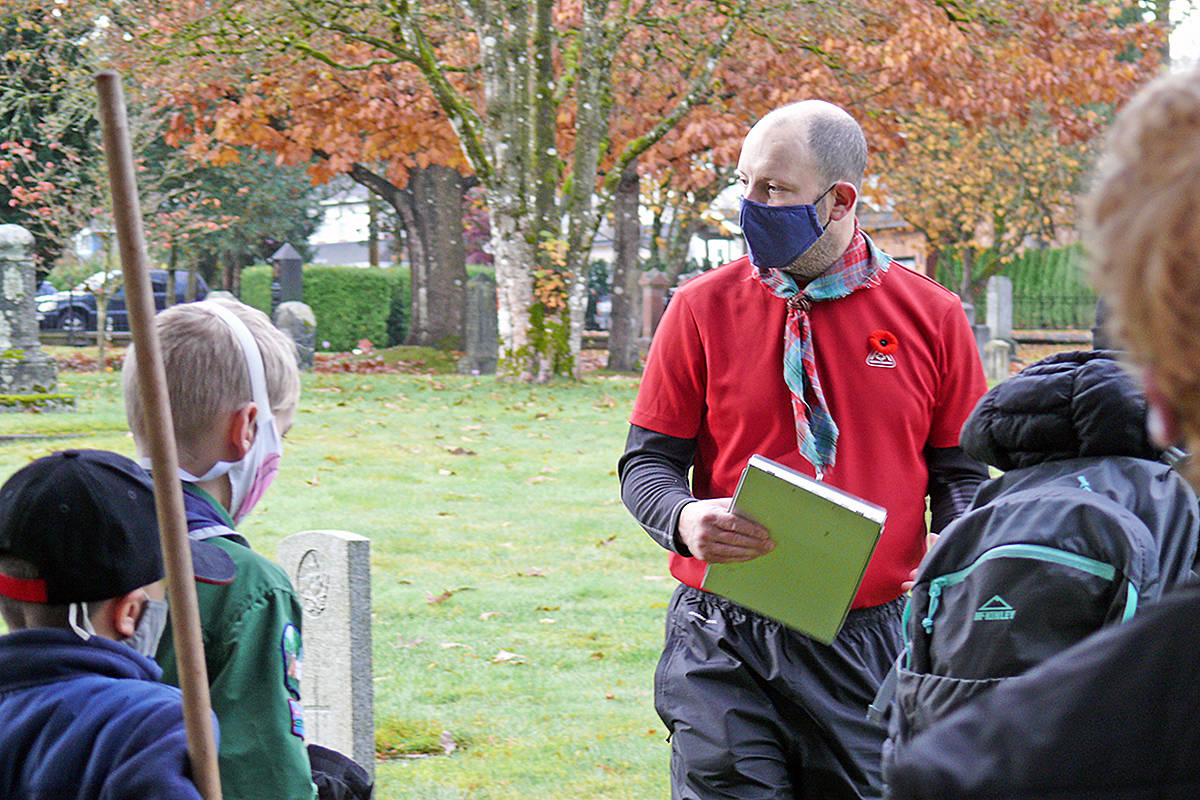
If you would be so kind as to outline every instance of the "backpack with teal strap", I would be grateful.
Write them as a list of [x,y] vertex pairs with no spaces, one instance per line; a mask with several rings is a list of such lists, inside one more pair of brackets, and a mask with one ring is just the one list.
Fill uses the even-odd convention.
[[922,563],[903,618],[906,648],[872,708],[881,713],[894,693],[886,754],[979,694],[1054,655],[1104,627],[1127,620],[1167,590],[1191,578],[1200,521],[1193,492],[1179,474],[1164,463],[1131,457],[1069,459],[1015,470],[982,485],[971,507],[944,531]]

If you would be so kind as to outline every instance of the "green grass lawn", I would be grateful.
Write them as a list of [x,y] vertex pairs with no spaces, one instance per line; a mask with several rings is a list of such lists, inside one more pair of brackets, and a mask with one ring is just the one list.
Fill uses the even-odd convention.
[[[534,387],[469,376],[306,374],[300,406],[276,483],[241,529],[259,551],[273,557],[279,538],[303,529],[343,529],[371,538],[378,798],[655,798],[668,796],[666,732],[652,708],[652,677],[661,644],[664,609],[672,588],[664,555],[631,519],[620,503],[615,469],[637,380],[596,374],[583,382]],[[75,412],[0,414],[0,475],[5,476],[31,459],[68,446],[106,448],[133,455],[133,442],[126,432],[117,373],[61,373],[60,388],[78,396]]]

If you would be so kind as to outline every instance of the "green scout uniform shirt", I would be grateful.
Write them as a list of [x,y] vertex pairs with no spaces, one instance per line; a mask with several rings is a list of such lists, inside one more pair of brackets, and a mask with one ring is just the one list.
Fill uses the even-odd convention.
[[[253,551],[233,530],[233,523],[224,508],[199,488],[184,484],[189,532],[224,526],[235,539],[215,535],[204,539],[230,554],[238,572],[230,585],[214,585],[196,581],[196,586],[212,707],[218,718],[220,733],[218,754],[223,800],[313,800],[316,796],[304,736],[299,689],[301,652],[300,629],[302,611],[286,573],[276,564]],[[156,655],[165,682],[178,686],[178,675],[171,628],[167,627]]]

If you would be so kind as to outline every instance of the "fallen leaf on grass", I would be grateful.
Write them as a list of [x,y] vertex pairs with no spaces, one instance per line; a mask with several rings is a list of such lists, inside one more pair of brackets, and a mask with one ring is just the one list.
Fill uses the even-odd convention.
[[444,642],[440,645],[443,649],[460,648],[467,649],[471,649],[470,646],[462,643],[454,642]]
[[497,653],[492,659],[492,663],[511,663],[518,664],[525,663],[524,656],[501,649]]
[[439,738],[439,743],[442,748],[445,755],[449,755],[458,748],[456,741],[453,738],[449,731],[443,731]]
[[459,455],[474,456],[478,454],[474,451],[458,447],[446,448],[447,452],[452,455]]
[[545,571],[537,567],[531,567],[526,570],[515,573],[515,577],[545,577],[546,575]]
[[606,693],[604,698],[610,700],[615,699],[615,697],[613,693]]
[[554,606],[538,605],[535,610],[545,612],[552,612],[560,610],[560,606]]
[[527,483],[532,484],[538,484],[553,481],[554,478],[547,476],[543,475],[539,475],[531,478],[527,480]]
[[480,614],[480,620],[486,620],[501,615],[501,612],[496,612],[493,611],[489,612],[484,612]]
[[452,476],[457,474],[451,470],[445,469],[438,469],[438,475],[448,476]]
[[472,587],[461,587],[451,590],[444,590],[441,594],[435,595],[431,593],[426,594],[425,602],[431,605],[435,605],[443,603],[455,594],[464,591],[470,590]]
[[397,636],[397,646],[404,648],[412,648],[417,646],[425,641],[424,637],[420,637],[410,640],[406,640],[401,636]]
[[599,541],[597,546],[604,546],[609,544],[616,540],[617,536],[614,534],[605,539]]
[[320,485],[320,481],[318,477],[314,476],[314,477],[305,481],[307,485],[315,487]]
[[538,622],[545,624],[556,624],[556,620],[551,618],[542,618]]

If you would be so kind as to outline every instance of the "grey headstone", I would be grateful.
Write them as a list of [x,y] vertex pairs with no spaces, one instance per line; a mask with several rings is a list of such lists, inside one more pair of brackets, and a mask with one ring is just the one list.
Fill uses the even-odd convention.
[[220,299],[238,301],[237,297],[233,293],[223,290],[211,290],[205,295],[205,299]]
[[983,361],[985,376],[988,380],[993,382],[1005,380],[1010,376],[1010,370],[1012,351],[1009,342],[999,339],[995,339],[988,342],[985,347]]
[[298,365],[301,370],[311,371],[314,363],[315,339],[315,316],[310,306],[298,301],[285,301],[276,308],[273,321],[276,327],[288,334],[296,345]]
[[488,375],[496,372],[498,360],[499,338],[496,302],[496,284],[490,276],[478,274],[469,279],[467,285],[466,342],[466,357],[460,365],[460,371],[472,374]]
[[280,541],[277,559],[292,581],[303,610],[303,665],[300,698],[305,712],[306,739],[352,757],[373,776],[375,747],[374,730],[370,586],[370,540],[357,534],[334,530],[315,530],[294,534]]
[[303,264],[301,256],[289,243],[285,243],[271,256],[270,261],[275,265],[277,278],[280,288],[280,302],[303,301]]
[[987,323],[992,333],[993,338],[1008,341],[1012,341],[1013,315],[1013,291],[1011,279],[1003,276],[993,276],[988,279],[986,288],[987,298],[986,309]]
[[54,389],[57,376],[57,367],[52,357],[40,348],[35,293],[35,272],[32,258],[34,242],[34,236],[20,225],[4,224],[0,226],[0,394],[26,394],[47,393]]
[[993,339],[989,326],[980,324],[972,325],[973,331],[978,352],[982,360],[986,356],[986,345]]

